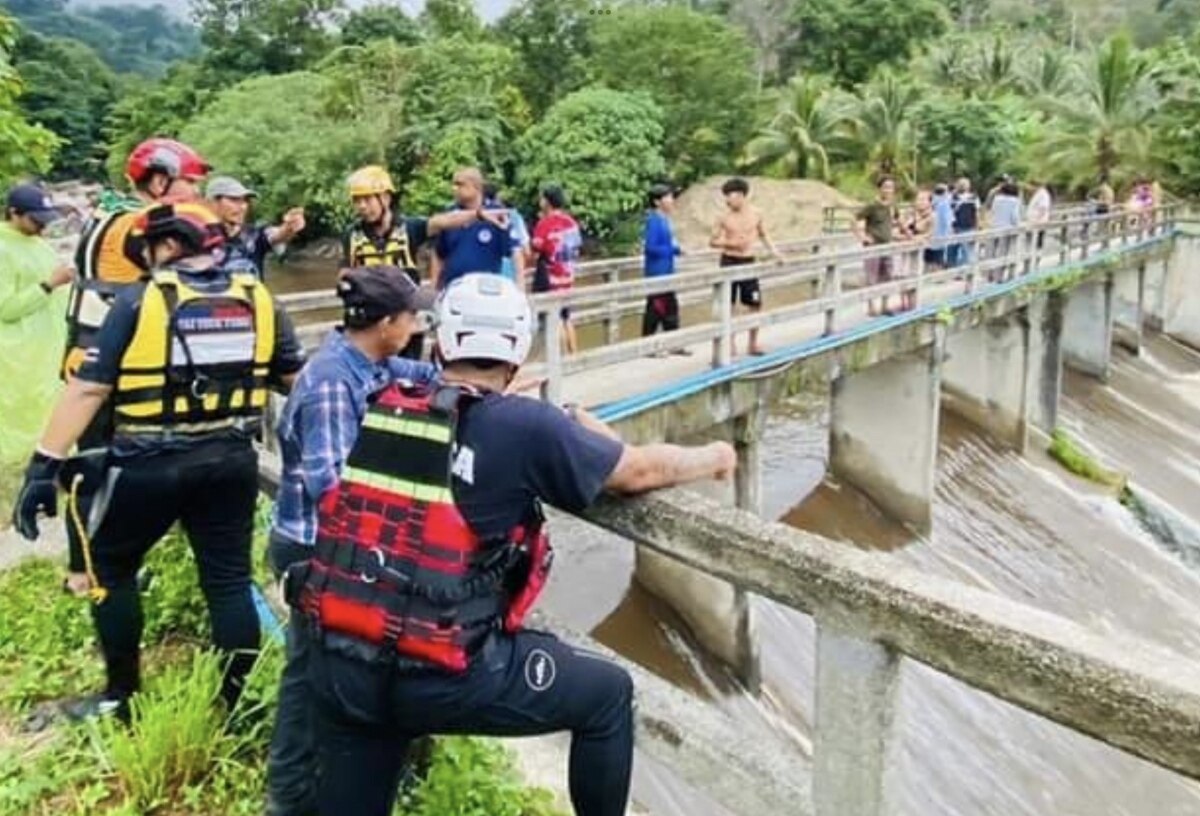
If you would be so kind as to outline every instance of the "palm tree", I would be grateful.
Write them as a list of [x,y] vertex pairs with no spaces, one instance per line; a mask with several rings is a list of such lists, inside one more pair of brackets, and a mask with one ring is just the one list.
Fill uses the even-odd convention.
[[1078,93],[1079,68],[1073,54],[1068,50],[1048,43],[1030,46],[1039,49],[1034,59],[1023,61],[1018,74],[1018,85],[1023,93],[1036,99],[1059,98]]
[[1074,184],[1085,185],[1097,178],[1109,178],[1119,169],[1135,172],[1149,161],[1151,138],[1150,119],[1161,103],[1160,70],[1122,34],[1105,42],[1085,60],[1080,79],[1080,93],[1067,97],[1049,97],[1043,100],[1051,125],[1037,149],[1037,158],[1044,167]]
[[981,41],[976,47],[972,68],[973,90],[980,96],[992,96],[1013,90],[1017,85],[1018,78],[1017,67],[1017,49],[1010,41],[999,33],[987,40]]
[[739,164],[746,169],[772,168],[786,177],[828,180],[830,176],[830,157],[837,149],[842,138],[846,115],[828,79],[817,75],[796,75],[775,94],[774,105],[775,111],[768,123],[746,146]]
[[916,149],[915,111],[923,95],[919,86],[889,69],[878,71],[870,82],[861,87],[855,99],[851,123],[854,139],[881,173],[895,175],[901,171],[902,161]]

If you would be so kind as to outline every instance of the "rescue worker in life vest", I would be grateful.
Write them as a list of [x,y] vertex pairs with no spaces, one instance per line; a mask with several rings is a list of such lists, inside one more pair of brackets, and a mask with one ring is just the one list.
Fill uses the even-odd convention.
[[115,427],[106,467],[90,519],[80,514],[73,500],[67,505],[70,523],[79,527],[84,563],[71,566],[89,574],[93,614],[106,667],[107,684],[103,692],[62,707],[68,716],[129,715],[128,700],[140,687],[139,646],[143,620],[135,578],[146,552],[179,521],[194,552],[216,646],[230,655],[221,693],[232,706],[259,645],[259,624],[251,592],[250,550],[258,486],[257,457],[251,442],[257,432],[269,385],[288,386],[303,364],[303,353],[288,318],[252,273],[231,274],[219,265],[223,235],[218,217],[200,203],[181,203],[150,208],[137,219],[132,234],[144,242],[150,274],[145,282],[119,294],[84,362],[55,408],[30,463],[14,514],[14,526],[30,541],[38,536],[38,514],[56,515],[59,484],[73,494],[77,484],[69,453],[104,402],[113,401]]
[[[418,250],[442,231],[461,228],[484,220],[507,231],[508,219],[507,210],[480,208],[440,213],[428,218],[406,217],[396,211],[397,195],[393,180],[385,168],[374,165],[358,169],[348,178],[348,191],[359,219],[349,229],[343,240],[343,268],[385,265],[401,267],[415,283],[420,284],[420,275],[417,259]],[[424,334],[416,334],[400,356],[412,359],[420,359],[424,342]]]
[[627,806],[633,749],[632,682],[626,671],[599,656],[566,645],[550,634],[522,628],[522,621],[548,576],[550,553],[539,502],[578,513],[605,489],[633,494],[700,479],[730,477],[736,462],[733,448],[724,442],[692,448],[663,444],[632,447],[584,410],[566,410],[526,397],[503,394],[530,351],[533,317],[528,302],[513,282],[494,274],[471,274],[454,281],[439,298],[436,352],[443,364],[441,383],[433,387],[388,386],[373,400],[339,480],[321,500],[314,558],[289,576],[289,598],[312,621],[314,646],[309,662],[319,763],[319,812],[324,816],[387,816],[393,804],[407,741],[425,734],[533,735],[568,729],[572,734],[569,792],[579,816],[623,816]]
[[[136,145],[126,161],[126,177],[134,194],[126,198],[111,190],[105,191],[98,207],[83,228],[74,257],[78,275],[70,295],[67,316],[67,340],[62,371],[65,380],[77,373],[87,350],[95,344],[97,334],[115,298],[123,291],[136,285],[147,272],[144,248],[130,233],[138,215],[145,208],[163,200],[198,200],[200,193],[198,185],[211,169],[202,156],[188,145],[171,139],[153,138]],[[91,462],[92,476],[78,494],[80,510],[85,517],[91,510],[91,485],[96,483],[112,430],[112,405],[105,404],[78,440],[79,452],[94,452],[80,462]],[[81,563],[82,547],[74,524],[66,524],[72,563]],[[81,595],[88,582],[81,568],[70,573],[66,583]]]
[[[401,380],[422,384],[432,383],[438,372],[432,364],[395,357],[421,325],[420,314],[432,311],[433,291],[419,289],[403,271],[391,265],[342,270],[337,289],[344,306],[344,325],[330,332],[299,376],[280,417],[278,428],[281,473],[267,555],[278,579],[294,564],[310,559],[317,539],[318,502],[339,478],[365,416],[369,399],[387,386]],[[282,674],[267,767],[267,816],[311,816],[315,807],[316,754],[313,742],[307,674],[311,645],[303,618],[293,611],[287,633],[287,663]]]

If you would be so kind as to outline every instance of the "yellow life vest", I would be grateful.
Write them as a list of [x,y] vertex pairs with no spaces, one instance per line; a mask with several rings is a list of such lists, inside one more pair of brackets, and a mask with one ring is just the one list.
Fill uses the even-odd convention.
[[401,223],[392,227],[385,240],[376,240],[369,236],[360,224],[350,233],[348,252],[350,266],[355,267],[387,265],[395,266],[408,270],[417,270],[417,266],[404,224]]
[[116,429],[123,433],[155,433],[164,431],[198,433],[239,426],[258,419],[267,403],[267,379],[275,348],[275,310],[268,289],[250,272],[231,273],[223,289],[204,291],[188,286],[174,270],[154,271],[143,295],[133,336],[123,356],[113,399]]
[[126,251],[128,236],[135,222],[137,210],[125,209],[112,212],[98,212],[84,230],[76,252],[76,267],[80,275],[72,287],[67,313],[68,333],[62,372],[64,379],[74,375],[82,363],[86,349],[93,345],[97,334],[114,301],[121,291],[142,280],[149,273],[131,259]]

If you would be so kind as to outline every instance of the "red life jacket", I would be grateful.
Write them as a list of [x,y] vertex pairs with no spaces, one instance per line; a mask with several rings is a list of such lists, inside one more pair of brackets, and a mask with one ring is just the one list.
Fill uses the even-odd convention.
[[547,581],[553,555],[536,504],[532,518],[500,540],[482,540],[471,528],[453,502],[451,473],[460,411],[481,396],[477,393],[450,387],[418,388],[394,384],[381,392],[369,407],[357,441],[343,468],[340,481],[320,501],[315,552],[299,603],[323,631],[339,633],[458,673],[465,670],[474,651],[495,628],[517,631]]

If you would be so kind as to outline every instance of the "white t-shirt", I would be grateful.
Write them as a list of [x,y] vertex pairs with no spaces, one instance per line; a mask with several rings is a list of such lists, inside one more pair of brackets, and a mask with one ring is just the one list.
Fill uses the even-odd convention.
[[1050,194],[1048,189],[1044,187],[1039,187],[1030,200],[1027,210],[1028,220],[1033,223],[1044,223],[1049,220],[1052,203]]

